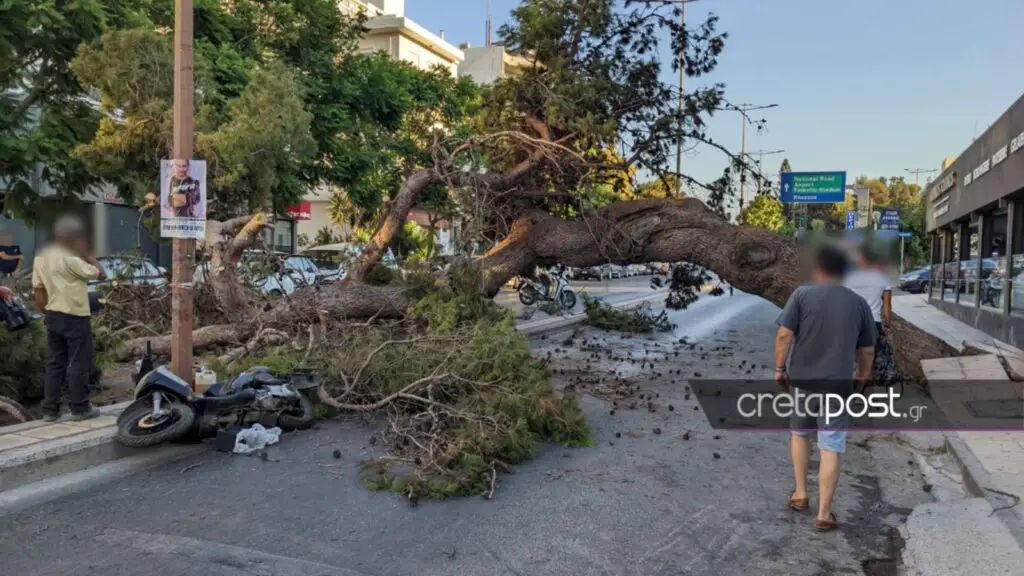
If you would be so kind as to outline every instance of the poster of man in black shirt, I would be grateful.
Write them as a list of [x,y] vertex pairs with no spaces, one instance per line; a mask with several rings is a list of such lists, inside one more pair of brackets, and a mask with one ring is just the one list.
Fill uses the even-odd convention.
[[161,236],[175,238],[202,238],[205,234],[205,168],[205,161],[192,161],[185,159],[176,159],[162,161],[161,172],[162,185],[161,190]]

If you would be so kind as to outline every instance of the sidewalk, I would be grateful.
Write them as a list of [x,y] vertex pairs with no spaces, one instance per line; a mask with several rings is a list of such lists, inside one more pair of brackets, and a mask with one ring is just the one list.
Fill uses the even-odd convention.
[[[999,518],[1024,549],[1024,505],[1020,502],[1024,495],[1024,430],[1018,426],[1016,430],[1003,432],[955,432],[946,434],[946,445],[961,467],[966,487],[971,495],[986,499],[992,508],[992,515]],[[997,405],[1003,414],[991,417],[1006,422],[1016,417],[1018,425],[1024,411],[1024,400],[1019,397],[1021,385],[1012,385],[1004,365],[996,353],[921,361],[934,399],[952,399],[963,409],[966,399],[975,402],[986,400]],[[1024,357],[1024,352],[999,341],[929,305],[921,295],[901,295],[893,298],[894,312],[913,325],[940,338],[958,350],[965,351],[968,347],[995,352],[1013,362],[1015,356]],[[1019,395],[1014,398],[986,398],[993,395],[1006,396],[1011,389]]]

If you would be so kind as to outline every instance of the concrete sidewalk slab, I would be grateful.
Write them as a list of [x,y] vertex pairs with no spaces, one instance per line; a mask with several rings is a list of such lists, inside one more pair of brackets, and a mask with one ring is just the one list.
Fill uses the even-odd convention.
[[1024,553],[1005,525],[992,515],[993,508],[983,497],[959,500],[927,504],[916,507],[901,530],[906,545],[902,557],[907,576],[961,576],[967,574],[983,574],[987,576],[1020,575],[1024,564]]
[[965,342],[978,342],[989,343],[993,341],[992,337],[973,327],[954,318],[928,303],[926,295],[901,294],[892,296],[893,312],[914,326],[942,340],[961,353],[965,350]]

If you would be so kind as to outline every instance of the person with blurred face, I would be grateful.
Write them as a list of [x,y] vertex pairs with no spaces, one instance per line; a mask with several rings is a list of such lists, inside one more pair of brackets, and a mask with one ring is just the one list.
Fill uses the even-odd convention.
[[196,218],[195,211],[200,199],[200,183],[189,175],[189,160],[175,159],[173,163],[173,168],[169,184],[169,192],[167,200],[167,207],[171,209],[174,217],[183,218]]
[[847,274],[844,284],[864,299],[871,309],[878,343],[875,348],[875,355],[873,364],[872,379],[875,383],[886,385],[891,384],[896,377],[895,362],[890,340],[892,321],[892,288],[890,280],[884,269],[884,262],[874,254],[867,245],[862,245],[857,252],[857,268]]
[[[826,246],[820,250],[815,261],[812,284],[798,287],[791,295],[777,321],[778,327],[775,349],[775,382],[782,390],[793,393],[802,388],[814,392],[815,396],[805,396],[807,405],[801,414],[794,410],[791,416],[791,453],[794,469],[795,486],[789,500],[789,507],[800,512],[810,508],[807,484],[810,449],[809,431],[816,431],[820,454],[818,507],[815,528],[821,532],[838,528],[838,520],[833,512],[833,502],[839,478],[841,455],[845,452],[847,415],[843,414],[830,420],[823,415],[821,391],[847,398],[853,393],[852,376],[860,383],[870,376],[875,342],[875,328],[870,308],[864,300],[842,283],[849,264],[846,254],[841,248]],[[856,375],[850,373],[854,364],[857,368]]]
[[35,257],[32,282],[36,304],[45,316],[44,322],[47,330],[48,356],[45,373],[44,398],[42,409],[45,421],[52,422],[57,420],[60,414],[62,389],[66,380],[69,389],[71,420],[84,420],[99,416],[99,410],[90,404],[88,397],[90,380],[94,366],[93,345],[90,323],[90,310],[87,285],[89,281],[106,279],[104,271],[89,249],[85,226],[81,220],[73,216],[62,216],[56,222],[54,228],[54,241]]

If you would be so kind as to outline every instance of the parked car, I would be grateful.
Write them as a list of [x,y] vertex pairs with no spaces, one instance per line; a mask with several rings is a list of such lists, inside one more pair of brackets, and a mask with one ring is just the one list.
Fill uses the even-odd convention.
[[[961,292],[973,293],[975,289],[975,282],[978,276],[978,265],[976,256],[972,256],[970,260],[962,261],[959,263],[961,280],[959,290]],[[982,262],[981,280],[985,281],[999,268],[997,262],[991,259],[984,259]]]
[[899,289],[909,293],[916,294],[923,293],[928,290],[930,275],[931,272],[930,267],[925,267],[905,273],[899,279]]
[[106,274],[106,279],[102,281],[90,281],[87,286],[90,308],[94,313],[103,308],[100,300],[102,288],[111,285],[116,282],[138,285],[150,285],[163,288],[168,282],[166,270],[153,264],[148,258],[115,257],[103,257],[97,259]]
[[[315,246],[303,250],[303,255],[315,259],[317,265],[322,272],[324,281],[333,281],[347,278],[347,267],[352,265],[361,255],[365,249],[364,245],[356,243],[345,242]],[[381,261],[382,265],[393,270],[402,271],[389,247]]]
[[577,269],[574,273],[573,280],[602,280],[602,267],[588,267],[590,268]]
[[[326,280],[326,276],[310,258],[302,255],[268,254],[256,251],[246,251],[237,266],[239,278],[260,291],[263,295],[273,298],[292,294],[300,287],[312,285]],[[200,283],[208,281],[210,273],[210,261],[205,261],[196,266],[193,276],[193,282]]]

